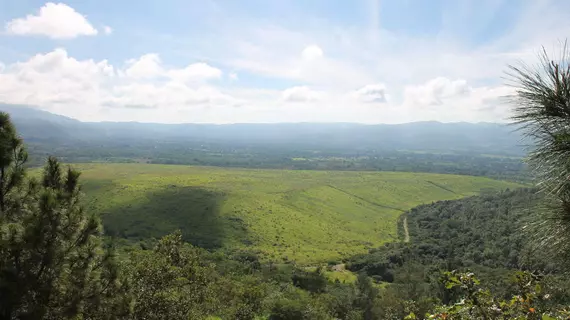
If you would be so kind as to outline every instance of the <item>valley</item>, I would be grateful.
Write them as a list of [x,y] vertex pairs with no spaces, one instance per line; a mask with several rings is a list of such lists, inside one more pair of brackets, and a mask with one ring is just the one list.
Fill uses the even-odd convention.
[[518,188],[520,184],[478,177],[426,173],[271,170],[140,164],[77,164],[72,166],[82,171],[83,189],[88,210],[101,215],[108,235],[135,241],[160,237],[181,228],[184,239],[192,244],[209,249],[223,249],[247,248],[269,261],[307,264],[341,260],[388,242],[398,241],[398,218],[404,212],[418,205],[436,201],[456,199],[488,191]]

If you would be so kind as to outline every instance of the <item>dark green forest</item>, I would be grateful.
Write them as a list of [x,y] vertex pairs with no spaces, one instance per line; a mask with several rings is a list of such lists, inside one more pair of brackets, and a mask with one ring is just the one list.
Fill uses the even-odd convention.
[[401,222],[407,221],[410,237],[410,243],[389,243],[366,254],[356,256],[350,259],[347,266],[352,271],[365,274],[380,282],[388,282],[392,284],[389,288],[404,288],[415,285],[414,300],[428,301],[439,300],[449,303],[453,296],[450,292],[440,290],[438,281],[442,271],[458,270],[477,274],[495,294],[505,297],[509,296],[515,288],[511,278],[519,269],[540,274],[544,281],[555,285],[551,287],[552,301],[557,301],[562,304],[570,302],[570,283],[554,261],[546,257],[533,245],[530,235],[524,229],[539,217],[528,208],[533,208],[542,199],[535,189],[521,189],[495,194],[484,195],[452,201],[442,201],[427,205],[421,205],[402,215]]
[[[399,269],[398,265],[412,260],[425,266],[430,266],[436,269],[456,269],[460,268],[504,270],[528,269],[535,270],[542,270],[548,273],[555,271],[555,267],[546,263],[529,246],[529,236],[523,229],[537,217],[528,209],[536,205],[540,197],[535,189],[521,189],[467,198],[455,201],[443,201],[417,207],[401,216],[401,223],[407,222],[410,238],[409,243],[389,243],[384,247],[373,250],[370,254],[352,258],[351,269],[358,271],[365,271],[372,276],[379,276],[384,280],[394,278],[389,272]],[[378,272],[385,266],[386,274]],[[399,233],[403,233],[402,226]]]

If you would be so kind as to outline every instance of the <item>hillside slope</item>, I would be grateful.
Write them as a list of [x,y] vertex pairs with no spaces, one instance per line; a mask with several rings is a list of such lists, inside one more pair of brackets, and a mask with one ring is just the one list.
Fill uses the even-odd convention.
[[[542,194],[535,189],[521,189],[499,192],[448,201],[442,201],[418,206],[406,212],[400,219],[407,222],[410,239],[409,243],[390,243],[371,250],[367,253],[356,255],[349,260],[346,267],[354,273],[364,272],[378,280],[392,282],[397,287],[402,288],[414,281],[418,285],[422,283],[429,288],[429,282],[436,283],[443,271],[459,270],[474,272],[496,292],[506,293],[512,285],[512,272],[519,270],[532,270],[536,272],[552,275],[558,274],[562,279],[557,280],[556,291],[564,292],[565,301],[570,298],[567,290],[569,283],[554,260],[537,250],[531,239],[535,236],[536,228],[530,228],[537,220],[538,211],[532,209],[542,201]],[[429,294],[434,295],[433,291],[428,290]]]
[[280,261],[293,260],[303,263],[329,260],[353,255],[397,238],[397,219],[402,212],[423,203],[446,199],[454,199],[476,194],[482,190],[516,188],[518,184],[476,177],[418,173],[260,170],[137,164],[85,164],[76,166],[81,170],[89,209],[102,214],[107,233],[130,239],[141,239],[161,236],[180,227],[187,241],[208,248],[231,248],[247,246],[260,252],[266,258]]

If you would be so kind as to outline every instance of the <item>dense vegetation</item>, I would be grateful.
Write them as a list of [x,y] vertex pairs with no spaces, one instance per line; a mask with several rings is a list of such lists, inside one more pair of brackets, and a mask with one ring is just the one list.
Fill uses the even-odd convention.
[[479,193],[519,187],[518,184],[484,178],[420,173],[258,170],[137,164],[87,164],[75,166],[82,171],[87,209],[102,216],[106,234],[136,241],[161,237],[179,228],[185,241],[207,249],[245,247],[256,250],[264,259],[305,263],[339,260],[397,238],[397,220],[402,212],[420,204],[445,199],[455,199]]
[[[531,236],[531,241],[540,254],[534,257],[541,262],[547,261],[561,269],[567,271],[570,263],[570,186],[569,182],[570,170],[569,160],[570,150],[570,134],[569,130],[570,118],[570,51],[565,41],[558,57],[551,58],[544,48],[538,58],[538,64],[532,66],[524,63],[510,66],[508,77],[516,93],[510,97],[513,104],[513,120],[523,131],[524,135],[536,143],[536,147],[531,150],[527,159],[533,174],[537,178],[541,199],[539,204],[530,207],[536,218],[535,222],[526,224],[527,234]],[[504,317],[514,318],[551,319],[555,316],[568,319],[569,315],[569,308],[545,311],[544,308],[535,307],[535,303],[550,299],[550,295],[541,296],[541,288],[538,284],[533,290],[533,279],[522,277],[527,286],[521,286],[518,294],[509,301],[498,301],[487,292],[477,288],[478,283],[468,275],[445,280],[446,287],[451,288],[458,286],[464,289],[466,303],[452,305],[448,303],[438,309],[439,313],[429,316],[441,319],[469,319],[475,317],[486,319]]]
[[[411,313],[421,318],[429,310],[437,309],[436,316],[441,319],[454,316],[460,318],[459,314],[467,319],[484,319],[483,312],[487,319],[503,319],[506,314],[523,319],[535,318],[540,320],[545,310],[563,310],[563,306],[570,303],[570,283],[560,268],[541,253],[534,250],[531,242],[523,228],[537,219],[537,215],[529,212],[528,208],[532,208],[541,198],[536,189],[521,189],[448,201],[442,201],[413,208],[402,216],[402,223],[407,222],[411,242],[388,243],[365,254],[357,255],[348,260],[347,268],[356,273],[365,274],[382,286],[373,302],[371,319],[401,319]],[[513,295],[533,298],[522,303]],[[477,273],[485,285],[480,284],[471,272]],[[404,240],[405,234],[402,226],[400,239]],[[451,307],[434,307],[441,304]],[[446,274],[441,272],[455,270]],[[524,274],[519,270],[528,270]],[[462,304],[454,305],[462,300]]]
[[[514,190],[450,201],[442,201],[432,204],[419,206],[402,215],[402,220],[407,223],[410,236],[410,243],[390,243],[373,250],[368,254],[357,255],[350,260],[348,268],[356,272],[365,272],[377,280],[392,282],[397,284],[402,282],[405,274],[414,269],[421,274],[415,281],[425,282],[424,285],[436,285],[442,270],[472,270],[489,283],[496,293],[508,294],[512,288],[506,282],[509,278],[509,274],[517,270],[528,270],[551,275],[561,273],[558,267],[534,249],[528,235],[522,230],[538,218],[530,210],[541,198],[535,189],[519,189]],[[570,296],[563,296],[563,301],[570,301]]]

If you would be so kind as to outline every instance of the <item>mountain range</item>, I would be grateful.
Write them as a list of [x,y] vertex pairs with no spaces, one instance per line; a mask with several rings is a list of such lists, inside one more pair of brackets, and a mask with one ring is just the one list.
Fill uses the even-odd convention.
[[196,145],[211,144],[230,146],[234,148],[254,148],[261,147],[283,149],[354,152],[369,151],[421,151],[443,153],[469,153],[519,156],[524,154],[523,141],[521,135],[514,126],[494,123],[461,123],[419,122],[400,124],[384,124],[370,125],[351,123],[283,123],[261,124],[169,124],[126,122],[84,122],[31,107],[15,105],[0,104],[0,110],[9,113],[19,132],[27,142],[71,145],[75,143],[82,144],[113,145],[144,142],[151,143],[167,143]]

